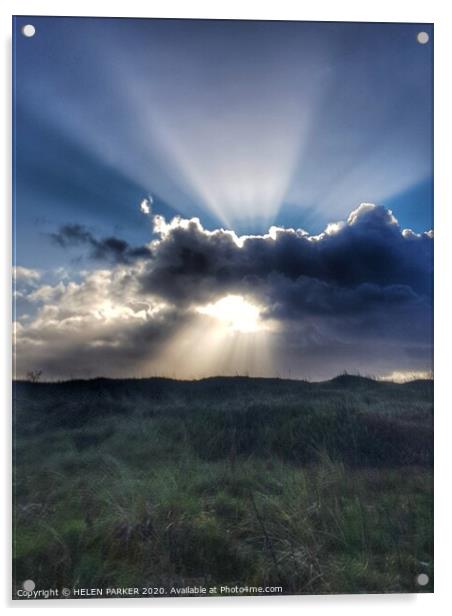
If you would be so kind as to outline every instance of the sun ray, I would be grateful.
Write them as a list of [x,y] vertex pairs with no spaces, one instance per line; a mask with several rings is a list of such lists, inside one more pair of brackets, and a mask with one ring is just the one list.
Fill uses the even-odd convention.
[[272,376],[274,369],[274,362],[272,348],[273,325],[260,317],[260,307],[249,302],[240,295],[228,295],[212,303],[196,308],[190,322],[169,341],[158,359],[158,364],[154,362],[148,366],[149,372],[155,374],[166,374],[188,379],[222,375],[227,376],[243,375],[250,376]]

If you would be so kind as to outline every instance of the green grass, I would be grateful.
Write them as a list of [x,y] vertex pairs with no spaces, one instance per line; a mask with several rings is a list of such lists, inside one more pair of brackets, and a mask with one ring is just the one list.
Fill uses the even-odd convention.
[[[113,381],[103,379],[51,384],[15,383],[14,558],[14,586],[31,577],[39,587],[171,586],[203,585],[282,585],[285,593],[431,592],[433,576],[432,384],[428,380],[399,385],[345,376],[323,383],[238,378],[183,382],[160,379]],[[425,587],[416,587],[415,576],[425,571],[432,581]]]

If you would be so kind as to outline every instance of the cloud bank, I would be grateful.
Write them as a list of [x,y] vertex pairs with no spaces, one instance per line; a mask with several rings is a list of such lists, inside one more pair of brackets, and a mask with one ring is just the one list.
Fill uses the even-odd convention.
[[[154,217],[154,238],[147,246],[135,248],[117,237],[96,239],[84,226],[66,225],[52,237],[62,248],[77,246],[95,260],[107,262],[110,267],[82,273],[78,279],[31,286],[25,300],[35,308],[33,316],[18,317],[16,344],[18,378],[31,369],[42,369],[49,378],[66,378],[72,376],[142,376],[160,374],[190,378],[217,373],[235,373],[233,364],[238,362],[236,351],[215,349],[216,356],[229,354],[232,361],[215,364],[195,359],[210,352],[215,331],[212,317],[198,309],[233,294],[260,308],[259,316],[272,360],[263,366],[254,356],[253,362],[239,361],[241,370],[259,374],[314,378],[327,378],[345,370],[378,375],[431,370],[433,233],[416,234],[401,228],[391,211],[372,204],[362,204],[344,221],[328,225],[324,232],[314,236],[303,230],[272,227],[266,235],[240,236],[226,229],[206,230],[198,219],[176,218],[169,222],[159,216]],[[220,343],[250,348],[258,334],[234,334],[234,341],[225,338]]]

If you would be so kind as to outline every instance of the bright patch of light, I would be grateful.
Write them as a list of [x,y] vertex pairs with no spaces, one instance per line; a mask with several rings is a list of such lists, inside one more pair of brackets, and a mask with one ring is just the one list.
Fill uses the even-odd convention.
[[259,308],[245,300],[242,296],[234,295],[229,295],[212,304],[197,308],[198,312],[212,317],[218,320],[233,332],[250,333],[264,329],[261,322]]
[[[194,379],[205,378],[218,375],[235,376],[272,377],[275,373],[275,354],[273,348],[272,327],[257,320],[254,324],[258,328],[250,334],[248,329],[254,320],[255,313],[248,322],[243,322],[243,312],[238,325],[246,328],[249,333],[244,333],[240,330],[230,326],[230,320],[206,314],[205,308],[209,309],[213,304],[200,309],[191,321],[169,339],[160,353],[149,361],[147,368],[147,374],[170,376],[177,378]],[[242,297],[236,305],[241,305]],[[222,298],[232,302],[229,298]],[[218,311],[222,314],[222,308]]]
[[390,381],[399,383],[403,383],[412,381],[416,380],[433,379],[433,375],[432,371],[394,371],[390,373],[382,376],[378,380],[386,381]]
[[335,235],[341,231],[344,227],[345,223],[341,221],[337,222],[328,224],[324,232],[328,235]]

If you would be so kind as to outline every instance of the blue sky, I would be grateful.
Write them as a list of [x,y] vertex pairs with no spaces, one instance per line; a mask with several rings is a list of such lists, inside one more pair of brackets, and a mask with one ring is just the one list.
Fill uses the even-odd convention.
[[[165,20],[17,17],[14,24],[15,78],[15,190],[17,262],[22,265],[47,266],[66,257],[45,238],[62,223],[82,223],[101,234],[118,234],[131,243],[147,242],[149,233],[137,206],[148,193],[154,197],[154,210],[165,215],[199,216],[207,229],[222,226],[249,233],[264,232],[270,224],[307,228],[311,232],[320,232],[327,223],[342,219],[361,202],[374,202],[393,209],[402,226],[421,231],[432,228],[432,44],[420,45],[415,38],[420,29],[433,35],[431,25],[342,23]],[[32,21],[37,35],[29,39],[20,35],[21,26]]]
[[[433,26],[426,24],[393,24],[15,17],[14,24],[14,163],[16,376],[41,368],[47,378],[161,375],[195,379],[220,373],[323,379],[345,371],[401,380],[430,374],[432,346],[433,187],[432,168],[432,80]],[[31,22],[37,30],[32,38],[23,37],[21,27]],[[430,41],[420,45],[416,35],[427,31]]]

